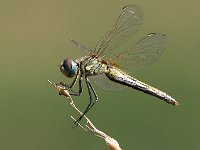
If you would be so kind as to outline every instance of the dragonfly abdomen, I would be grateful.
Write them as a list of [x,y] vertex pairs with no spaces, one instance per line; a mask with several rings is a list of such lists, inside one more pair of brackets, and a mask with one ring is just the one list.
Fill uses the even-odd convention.
[[111,67],[106,75],[107,75],[108,78],[113,81],[135,89],[141,91],[145,93],[156,97],[162,100],[163,100],[168,103],[174,105],[179,105],[174,98],[173,98],[164,92],[159,90],[159,89],[153,87],[138,80],[130,76],[119,69],[114,67]]

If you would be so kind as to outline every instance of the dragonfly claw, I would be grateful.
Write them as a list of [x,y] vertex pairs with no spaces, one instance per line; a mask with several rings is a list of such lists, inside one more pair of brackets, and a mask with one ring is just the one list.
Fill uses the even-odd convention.
[[60,85],[65,86],[63,87],[69,88],[69,85],[66,84],[62,82],[60,82]]
[[80,124],[79,123],[83,117],[85,115],[81,115],[74,123],[75,127],[76,127]]

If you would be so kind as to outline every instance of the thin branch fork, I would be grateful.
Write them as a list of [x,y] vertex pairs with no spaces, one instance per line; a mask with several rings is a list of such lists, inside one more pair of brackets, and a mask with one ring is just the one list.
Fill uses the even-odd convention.
[[[118,142],[113,138],[109,136],[95,127],[93,123],[91,122],[89,118],[84,115],[85,121],[86,119],[86,124],[84,128],[79,122],[78,124],[81,128],[85,130],[85,131],[90,133],[105,140],[106,144],[110,150],[123,150],[120,147]],[[83,114],[75,105],[72,98],[69,93],[68,89],[65,87],[59,84],[53,83],[49,80],[48,81],[59,93],[60,94],[66,97],[67,98],[69,103],[71,107],[81,115]],[[71,118],[75,121],[77,120],[75,119],[74,119],[71,115]]]

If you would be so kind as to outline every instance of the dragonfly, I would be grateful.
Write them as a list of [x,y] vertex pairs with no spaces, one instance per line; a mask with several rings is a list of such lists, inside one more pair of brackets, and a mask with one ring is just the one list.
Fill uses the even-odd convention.
[[[70,85],[60,82],[60,83],[68,88],[72,91],[71,95],[79,96],[83,93],[82,84],[85,80],[89,96],[89,103],[86,108],[82,115],[77,119],[75,123],[79,123],[82,118],[92,107],[98,99],[98,97],[88,77],[92,76],[97,77],[103,75],[111,81],[121,85],[122,86],[130,87],[137,90],[156,97],[163,100],[169,104],[175,105],[179,105],[176,100],[166,93],[135,78],[128,74],[127,72],[134,68],[133,65],[148,65],[153,63],[159,59],[164,50],[166,46],[166,38],[165,34],[159,33],[151,33],[145,36],[132,45],[131,48],[125,49],[118,49],[121,44],[135,36],[138,30],[140,29],[143,17],[142,10],[136,5],[128,5],[123,8],[121,13],[118,18],[113,28],[103,36],[103,38],[99,41],[94,49],[89,49],[82,45],[78,42],[74,40],[71,40],[74,44],[88,54],[83,57],[76,59],[67,58],[63,60],[60,66],[60,70],[66,77],[70,78],[74,77],[73,81]],[[77,81],[79,84],[79,90],[77,91],[72,90]]]

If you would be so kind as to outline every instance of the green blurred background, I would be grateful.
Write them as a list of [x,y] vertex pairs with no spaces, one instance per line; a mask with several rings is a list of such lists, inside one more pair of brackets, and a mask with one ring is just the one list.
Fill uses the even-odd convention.
[[[153,97],[131,89],[127,89],[121,92],[107,92],[95,86],[100,100],[88,114],[88,116],[98,128],[115,138],[119,141],[122,148],[132,150],[136,149],[143,150],[147,149],[152,150],[160,149],[165,150],[198,150],[200,139],[200,124],[199,115],[200,111],[199,90],[199,84],[200,44],[199,40],[200,24],[200,17],[199,10],[200,2],[197,0],[170,0],[166,1],[154,0],[104,0],[98,1],[86,0],[82,1],[62,0],[37,0],[33,1],[27,0],[0,0],[0,66],[1,70],[0,77],[1,81],[0,88],[0,150],[62,150],[93,149],[97,150],[108,149],[105,145],[104,141],[87,133],[80,128],[72,129],[73,123],[69,115],[77,116],[66,102],[64,97],[59,96],[47,81],[49,79],[56,82],[63,81],[68,83],[72,81],[65,78],[59,71],[58,66],[63,59],[67,57],[75,58],[85,55],[68,40],[71,38],[78,40],[89,48],[93,48],[99,39],[111,28],[120,12],[122,7],[128,4],[137,4],[142,8],[144,15],[144,19],[140,35],[152,32],[161,32],[166,34],[168,39],[167,49],[158,62],[151,66],[139,69],[135,74],[137,78],[165,91],[177,99],[181,107],[174,107],[163,102]],[[86,92],[80,97],[75,97],[74,100],[79,107],[83,110],[88,102],[88,96]]]

